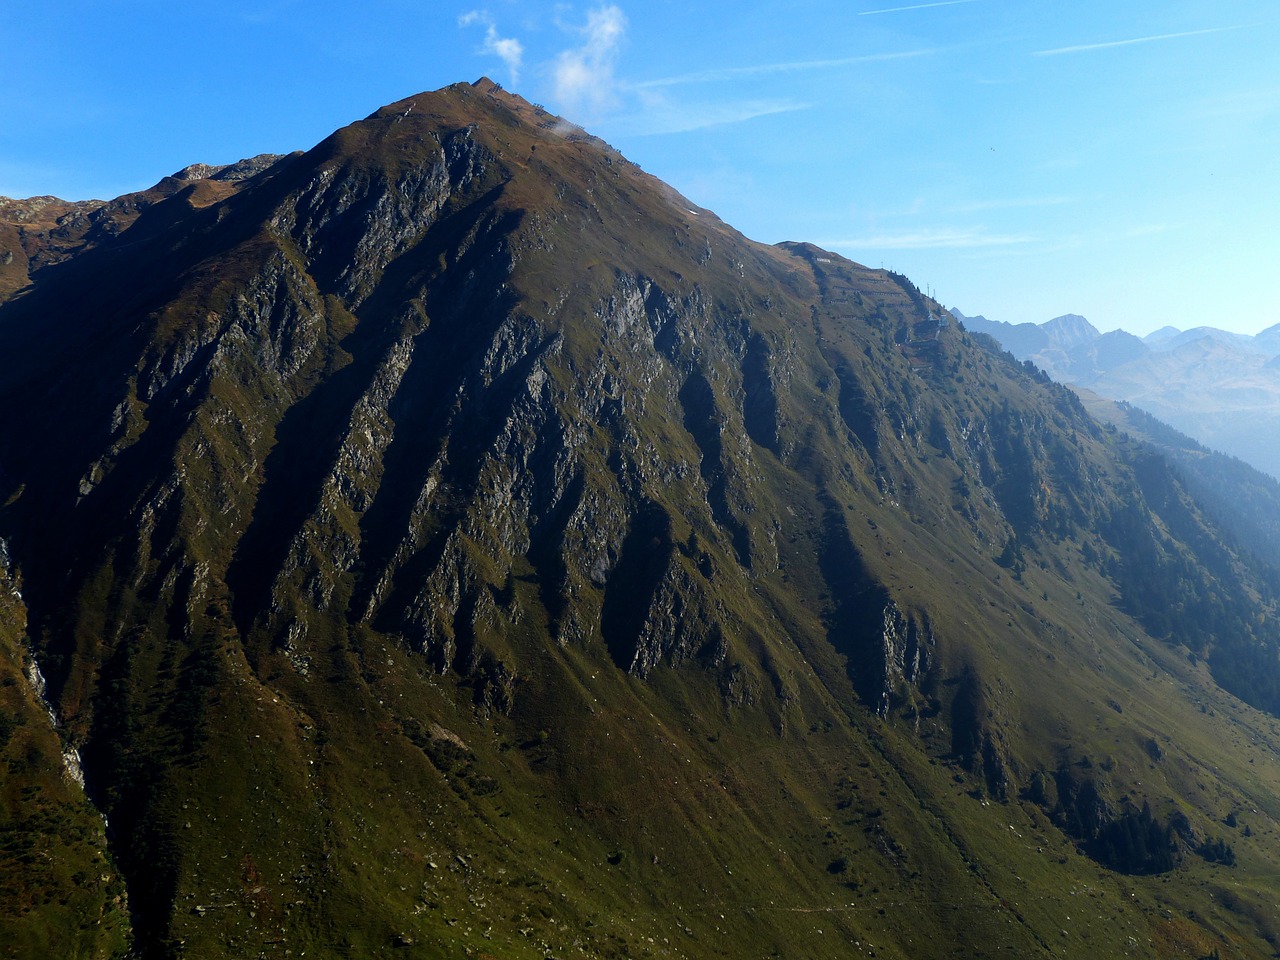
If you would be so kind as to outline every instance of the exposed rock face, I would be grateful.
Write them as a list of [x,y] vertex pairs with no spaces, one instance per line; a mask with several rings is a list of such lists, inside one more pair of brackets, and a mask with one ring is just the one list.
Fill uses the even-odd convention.
[[936,642],[926,616],[905,616],[894,601],[890,601],[884,606],[880,656],[868,657],[868,666],[873,669],[876,682],[871,689],[879,689],[880,701],[877,708],[882,715],[887,714],[891,705],[891,696],[900,684],[918,684],[932,665],[931,655]]

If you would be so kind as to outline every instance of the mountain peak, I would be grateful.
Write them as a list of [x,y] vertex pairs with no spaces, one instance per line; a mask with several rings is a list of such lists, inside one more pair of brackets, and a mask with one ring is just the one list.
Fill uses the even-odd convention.
[[1074,314],[1067,314],[1054,318],[1042,325],[1045,330],[1056,345],[1069,349],[1083,343],[1096,339],[1101,334],[1085,317]]
[[1172,339],[1180,335],[1183,331],[1179,328],[1169,325],[1165,325],[1142,338],[1147,343],[1151,345],[1155,345]]

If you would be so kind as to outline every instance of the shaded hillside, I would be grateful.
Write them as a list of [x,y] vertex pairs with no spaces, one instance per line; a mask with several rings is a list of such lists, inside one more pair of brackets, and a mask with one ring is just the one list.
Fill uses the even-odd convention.
[[26,621],[18,582],[12,578],[7,555],[0,547],[0,875],[3,879],[4,910],[0,910],[0,957],[66,956],[107,957],[124,951],[131,941],[124,881],[111,864],[102,819],[86,799],[81,788],[74,753],[64,759],[64,747],[42,701],[41,676],[23,642]]
[[[1280,941],[1272,910],[1280,874],[1280,725],[1218,684],[1276,710],[1274,601],[1262,571],[1232,548],[1171,469],[1089,417],[1073,394],[969,336],[907,280],[804,244],[756,245],[563,120],[481,81],[403,100],[266,169],[210,204],[186,190],[146,207],[122,233],[43,271],[0,308],[0,528],[22,589],[8,631],[39,659],[65,743],[80,750],[88,799],[107,817],[111,864],[126,878],[128,919],[142,957],[322,956],[901,957],[1272,955]],[[105,925],[81,943],[70,932],[98,894],[70,916],[33,902],[14,935],[57,924],[72,956],[107,955],[124,927]],[[68,786],[47,808],[74,817],[85,800]],[[5,861],[4,892],[33,865]],[[10,766],[4,785],[24,790],[32,774]],[[79,888],[54,875],[52,899]],[[1243,649],[1256,687],[1239,683]]]
[[165,178],[151,188],[109,201],[94,200],[70,202],[47,196],[23,199],[0,197],[0,301],[27,286],[38,271],[64,261],[98,245],[116,239],[148,206],[182,191],[192,204],[205,205],[234,194],[239,184],[279,160],[280,156],[265,154],[233,164],[217,165],[195,164]]

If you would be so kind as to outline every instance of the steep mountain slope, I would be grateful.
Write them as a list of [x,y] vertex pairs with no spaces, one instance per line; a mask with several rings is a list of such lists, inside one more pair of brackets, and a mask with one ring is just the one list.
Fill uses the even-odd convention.
[[7,554],[0,548],[0,763],[0,875],[3,879],[3,909],[0,913],[0,955],[11,957],[60,956],[107,957],[128,947],[129,927],[122,879],[110,864],[103,822],[84,796],[74,753],[66,755],[41,699],[42,677],[22,642],[25,620],[21,594],[10,574]]
[[[1265,570],[1232,552],[1168,467],[1089,418],[1072,394],[972,340],[906,280],[804,244],[756,245],[562,120],[481,81],[399,102],[264,170],[212,204],[186,189],[148,207],[119,235],[42,270],[1,308],[0,531],[21,584],[6,643],[25,635],[45,674],[65,742],[81,752],[88,798],[104,813],[139,955],[826,957],[1270,956],[1276,949],[1280,725],[1220,686],[1276,711],[1275,593]],[[68,956],[108,953],[120,939],[121,919],[78,941],[58,912],[40,908],[9,922],[17,936],[56,922]],[[85,802],[65,783],[52,808],[69,817]]]

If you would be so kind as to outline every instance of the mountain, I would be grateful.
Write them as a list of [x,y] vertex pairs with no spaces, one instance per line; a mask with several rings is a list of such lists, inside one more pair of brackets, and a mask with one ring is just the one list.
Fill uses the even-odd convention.
[[1264,353],[1272,357],[1280,356],[1280,324],[1275,324],[1263,330],[1253,338],[1254,345]]
[[[1265,351],[1265,339],[1261,340],[1248,335],[1238,334],[1207,326],[1202,326],[1183,331],[1174,331],[1172,335],[1167,337],[1158,337],[1149,343],[1156,350],[1175,350],[1186,345],[1206,341],[1218,344],[1227,344],[1247,351],[1254,349],[1257,342],[1260,353]],[[1162,328],[1167,330],[1172,328]]]
[[1012,324],[1002,321],[992,321],[983,316],[967,316],[953,308],[950,313],[970,331],[991,336],[1011,352],[1020,357],[1032,357],[1060,344],[1055,343],[1047,326],[1032,323]]
[[1050,338],[1051,342],[1066,350],[1095,340],[1099,335],[1097,329],[1082,316],[1074,314],[1066,314],[1053,319],[1044,324],[1043,328]]
[[27,260],[27,282],[0,304],[0,533],[4,573],[0,604],[0,943],[13,956],[207,958],[247,956],[718,957],[1271,956],[1279,947],[1280,647],[1275,569],[1231,540],[1160,451],[1094,421],[1071,392],[960,327],[908,280],[804,243],[758,245],[565,121],[482,80],[408,98],[228,185],[196,178],[55,261]]
[[1135,406],[1169,424],[1204,445],[1234,456],[1275,477],[1280,476],[1280,333],[1275,326],[1251,337],[1203,326],[1184,331],[1167,326],[1141,339],[1120,330],[1100,335],[1093,327],[1073,326],[1074,335],[1062,336],[1061,317],[1041,325],[1001,323],[952,311],[967,329],[987,334],[1020,359],[1033,362],[1056,379]]
[[1146,343],[1154,347],[1167,342],[1181,333],[1179,329],[1170,325],[1166,325],[1141,338]]

